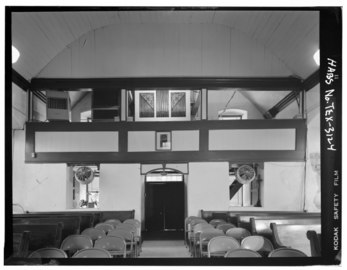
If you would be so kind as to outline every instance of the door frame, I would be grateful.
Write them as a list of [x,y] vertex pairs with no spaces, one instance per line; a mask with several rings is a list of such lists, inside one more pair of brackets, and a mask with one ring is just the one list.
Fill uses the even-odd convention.
[[187,182],[187,178],[186,174],[176,169],[166,168],[158,168],[148,171],[144,176],[144,180],[143,185],[144,183],[143,194],[143,218],[144,224],[143,228],[146,232],[147,229],[146,224],[146,188],[147,178],[148,174],[150,174],[154,172],[164,172],[169,170],[182,175],[183,179],[183,189],[184,209],[184,217],[188,216],[187,215],[187,185],[186,180]]

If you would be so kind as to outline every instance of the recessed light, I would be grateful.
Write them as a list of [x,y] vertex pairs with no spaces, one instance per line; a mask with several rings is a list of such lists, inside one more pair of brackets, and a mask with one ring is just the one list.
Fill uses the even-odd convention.
[[313,56],[313,58],[315,62],[317,65],[318,67],[320,64],[320,50],[318,49]]
[[12,47],[12,64],[17,62],[20,56],[20,54],[17,48],[13,46]]

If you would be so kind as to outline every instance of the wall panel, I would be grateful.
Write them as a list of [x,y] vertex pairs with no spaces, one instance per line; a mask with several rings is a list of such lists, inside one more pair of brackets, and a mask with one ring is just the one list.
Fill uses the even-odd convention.
[[130,131],[132,132],[128,132],[128,151],[131,152],[150,152],[155,151],[155,132],[153,131]]
[[209,130],[209,149],[212,150],[295,150],[295,145],[296,133],[295,129],[246,129],[242,130],[236,129],[230,130]]
[[183,131],[174,131],[176,130],[172,131],[172,151],[199,151],[199,130]]
[[57,132],[51,131],[53,132],[35,132],[35,152],[118,152],[118,132]]

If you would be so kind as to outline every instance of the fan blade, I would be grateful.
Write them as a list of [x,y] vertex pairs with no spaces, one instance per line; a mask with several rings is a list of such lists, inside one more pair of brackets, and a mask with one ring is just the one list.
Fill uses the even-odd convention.
[[234,196],[239,190],[239,189],[244,185],[240,183],[236,180],[234,180],[234,181],[229,187],[229,195],[231,200]]

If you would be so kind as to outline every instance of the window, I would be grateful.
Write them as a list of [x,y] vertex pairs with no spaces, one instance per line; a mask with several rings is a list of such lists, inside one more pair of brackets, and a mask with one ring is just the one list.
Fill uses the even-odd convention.
[[[238,171],[244,164],[231,164],[229,172],[229,180],[230,186],[229,184],[230,200],[230,206],[239,207],[262,207],[262,195],[261,197],[262,192],[263,166],[262,164],[249,164],[255,174],[254,180],[253,180],[248,183],[241,184],[238,179],[239,176]],[[243,170],[243,173],[247,174],[247,176],[250,176],[250,173]]]
[[127,121],[188,121],[201,120],[201,90],[180,90],[158,89],[148,89],[142,90],[127,91],[127,102],[128,106],[127,115]]
[[72,176],[72,208],[78,209],[89,208],[98,208],[99,202],[99,165],[93,165],[75,165],[71,166]]
[[157,171],[149,173],[146,176],[146,182],[182,182],[183,180],[183,174],[177,173],[176,171],[168,170],[164,170],[166,171],[159,170],[161,171]]

